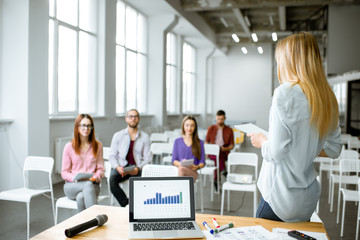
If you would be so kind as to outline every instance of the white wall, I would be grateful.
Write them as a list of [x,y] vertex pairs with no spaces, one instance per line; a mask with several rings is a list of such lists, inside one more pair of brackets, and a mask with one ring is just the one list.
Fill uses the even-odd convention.
[[341,6],[333,5],[329,6],[328,29],[328,74],[341,74],[346,72],[360,69],[360,29],[359,25],[360,21],[360,5],[351,5]]
[[213,113],[215,114],[217,110],[222,109],[226,112],[227,120],[239,120],[248,121],[255,120],[257,125],[268,130],[268,120],[272,97],[271,87],[272,79],[272,66],[273,56],[271,52],[272,46],[269,44],[262,46],[265,52],[261,55],[257,53],[255,46],[247,45],[249,53],[246,55],[242,54],[240,47],[231,48],[227,57],[218,57],[214,58],[213,81],[214,81],[213,90]]
[[3,136],[0,140],[0,161],[2,162],[0,172],[0,191],[22,185],[22,168],[25,157],[28,152],[28,80],[28,31],[29,9],[28,0],[20,0],[16,1],[10,0],[3,0],[1,9],[2,13],[2,18],[0,21],[2,25],[2,39],[0,53],[2,68],[0,77],[1,87],[0,92],[1,116],[8,118],[12,118],[14,121],[8,128],[7,132],[2,132]]

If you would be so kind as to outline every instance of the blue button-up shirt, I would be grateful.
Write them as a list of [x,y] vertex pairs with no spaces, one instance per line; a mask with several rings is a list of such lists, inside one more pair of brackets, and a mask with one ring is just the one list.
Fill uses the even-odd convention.
[[265,201],[267,201],[276,215],[285,221],[305,221],[309,220],[315,208],[321,192],[320,185],[316,179],[317,173],[314,167],[314,160],[320,153],[323,148],[328,156],[332,158],[338,157],[341,150],[340,135],[341,132],[339,126],[327,135],[326,139],[320,139],[318,132],[310,122],[310,113],[307,99],[300,86],[286,82],[282,84],[275,90],[272,104],[270,112],[268,140],[263,144],[262,149],[263,162],[258,181],[258,187]]

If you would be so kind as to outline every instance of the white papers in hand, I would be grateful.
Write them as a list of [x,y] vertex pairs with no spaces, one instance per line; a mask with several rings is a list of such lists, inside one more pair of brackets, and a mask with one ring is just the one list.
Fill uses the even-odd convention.
[[194,159],[185,159],[181,161],[180,164],[182,166],[186,167],[190,166],[194,164]]
[[93,175],[93,173],[77,173],[77,174],[73,179],[73,181],[84,179],[88,179],[92,177]]
[[268,134],[268,132],[261,128],[253,124],[249,123],[246,124],[236,125],[233,126],[237,129],[245,133],[262,133],[267,136]]

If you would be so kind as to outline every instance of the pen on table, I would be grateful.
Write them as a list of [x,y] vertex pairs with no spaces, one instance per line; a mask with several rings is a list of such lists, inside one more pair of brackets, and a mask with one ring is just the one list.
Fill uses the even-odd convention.
[[205,220],[203,223],[203,224],[209,231],[212,235],[214,232],[214,230],[210,228],[210,227],[206,222]]
[[215,218],[212,218],[212,220],[215,226],[215,228],[219,228],[220,227]]
[[223,230],[229,228],[231,228],[235,225],[233,223],[228,223],[230,224],[227,224],[215,229],[214,232],[217,233]]

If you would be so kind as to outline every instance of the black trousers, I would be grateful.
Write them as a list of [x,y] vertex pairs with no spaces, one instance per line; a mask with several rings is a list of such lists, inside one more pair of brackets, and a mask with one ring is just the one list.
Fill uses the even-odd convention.
[[[116,169],[114,169],[111,171],[110,178],[110,189],[112,193],[118,202],[120,206],[124,207],[128,205],[128,198],[123,190],[119,185],[119,183],[123,182],[133,176],[134,175],[129,175],[129,174],[123,177],[120,175]],[[135,176],[141,176],[141,171],[139,171],[139,173]]]

